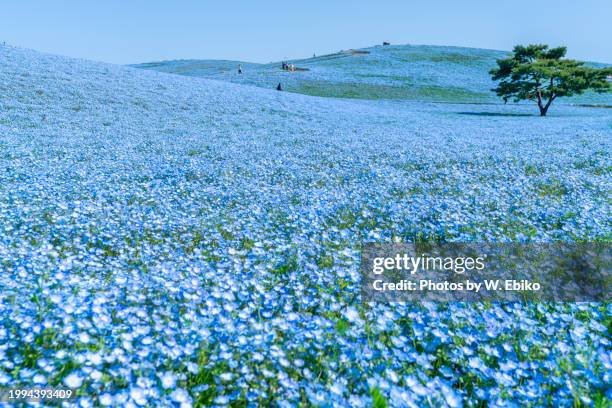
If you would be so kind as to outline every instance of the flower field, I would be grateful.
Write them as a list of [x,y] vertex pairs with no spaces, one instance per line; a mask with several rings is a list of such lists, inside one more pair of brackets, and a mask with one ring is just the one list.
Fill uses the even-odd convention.
[[359,249],[364,242],[611,241],[612,111],[557,104],[547,118],[539,118],[531,105],[487,105],[324,98],[48,55],[10,47],[0,47],[0,387],[65,386],[77,389],[79,396],[66,406],[333,406],[337,407],[506,406],[609,406],[612,399],[612,306],[592,303],[466,304],[366,304],[360,300]]

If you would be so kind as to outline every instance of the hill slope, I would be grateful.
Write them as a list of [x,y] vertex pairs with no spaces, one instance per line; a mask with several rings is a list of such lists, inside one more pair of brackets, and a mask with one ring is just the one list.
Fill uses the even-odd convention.
[[[193,76],[199,76],[272,89],[280,82],[287,91],[317,96],[368,99],[390,99],[449,102],[501,103],[491,90],[495,86],[487,72],[496,65],[496,59],[503,58],[507,53],[500,51],[470,48],[408,45],[394,46],[378,46],[356,51],[350,50],[324,56],[292,61],[295,65],[309,71],[291,72],[280,70],[281,63],[261,64],[242,63],[244,71],[243,75],[237,75],[238,61],[194,60],[170,61],[133,65],[136,67]],[[583,96],[559,100],[562,103],[612,104],[612,95],[587,94]]]
[[372,395],[389,406],[460,405],[572,405],[577,399],[601,401],[607,364],[609,309],[593,303],[367,304],[361,301],[360,250],[364,242],[410,242],[416,239],[463,242],[605,240],[611,236],[609,194],[610,188],[611,110],[559,106],[543,119],[529,106],[489,106],[327,99],[74,59],[0,46],[0,383],[3,387],[68,386],[79,389],[80,406],[297,406],[301,405],[372,406]]

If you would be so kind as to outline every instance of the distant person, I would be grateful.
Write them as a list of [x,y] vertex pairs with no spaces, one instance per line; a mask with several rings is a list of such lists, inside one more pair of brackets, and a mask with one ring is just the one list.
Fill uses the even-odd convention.
[[282,68],[283,70],[287,70],[287,63],[284,61],[282,61]]
[[277,91],[282,91],[282,87],[280,82],[279,82],[276,88]]
[[242,74],[243,73],[242,66],[240,63],[238,69],[238,74]]

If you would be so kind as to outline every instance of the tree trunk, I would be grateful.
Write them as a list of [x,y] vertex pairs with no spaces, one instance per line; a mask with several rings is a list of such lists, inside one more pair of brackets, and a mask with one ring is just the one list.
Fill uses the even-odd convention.
[[538,89],[536,92],[537,98],[537,102],[540,112],[540,116],[544,116],[546,115],[547,107],[544,106],[542,102],[542,99],[541,90]]
[[544,116],[546,115],[549,108],[556,96],[554,93],[549,99],[545,105],[542,105],[542,103],[541,98],[538,98],[538,104],[540,111],[540,116]]
[[552,94],[544,106],[540,106],[540,116],[546,116],[546,112],[548,112],[548,108],[550,108],[550,104],[554,101],[557,96],[558,95]]

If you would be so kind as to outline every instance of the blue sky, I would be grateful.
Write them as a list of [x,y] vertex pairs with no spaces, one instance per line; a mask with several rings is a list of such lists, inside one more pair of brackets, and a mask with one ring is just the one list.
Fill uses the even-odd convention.
[[326,0],[270,1],[262,0],[198,1],[116,0],[94,1],[86,0],[56,1],[15,0],[1,5],[0,41],[47,52],[121,64],[181,58],[228,59],[258,62],[278,61],[285,58],[296,58],[377,44],[382,42],[465,46],[509,50],[514,44],[535,42],[569,46],[568,55],[573,58],[612,63],[612,0],[524,0],[500,1],[492,0],[362,1]]

